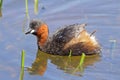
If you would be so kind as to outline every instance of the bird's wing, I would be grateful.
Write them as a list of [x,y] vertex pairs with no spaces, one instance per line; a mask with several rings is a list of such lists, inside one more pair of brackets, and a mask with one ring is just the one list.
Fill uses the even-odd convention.
[[57,31],[53,36],[53,41],[57,43],[61,43],[59,44],[69,42],[72,38],[77,37],[80,33],[82,31],[85,29],[86,24],[72,24],[74,25],[70,25],[63,28]]

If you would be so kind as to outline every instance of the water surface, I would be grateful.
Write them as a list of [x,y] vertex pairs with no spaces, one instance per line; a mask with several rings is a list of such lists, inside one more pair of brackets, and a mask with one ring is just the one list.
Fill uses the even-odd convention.
[[72,80],[119,80],[120,78],[119,73],[120,75],[120,68],[119,70],[120,64],[119,65],[120,57],[120,37],[119,39],[120,33],[120,1],[118,0],[106,0],[102,1],[98,0],[63,0],[59,1],[55,0],[40,0],[39,3],[39,11],[38,15],[34,15],[34,7],[33,0],[29,1],[29,13],[30,19],[36,19],[34,18],[40,19],[44,21],[48,24],[50,31],[50,35],[54,33],[54,31],[65,25],[73,24],[74,23],[87,23],[86,29],[90,32],[97,30],[97,31],[95,35],[102,47],[102,55],[101,57],[97,55],[93,56],[87,56],[84,63],[82,68],[77,69],[78,63],[79,65],[80,56],[68,58],[68,57],[50,55],[42,53],[41,52],[37,50],[36,39],[36,37],[29,35],[26,36],[24,33],[24,30],[27,30],[29,21],[25,14],[25,1],[23,0],[13,0],[11,1],[4,1],[3,6],[2,12],[2,16],[0,18],[0,52],[1,50],[0,57],[0,79],[5,80],[19,80],[20,72],[20,70],[21,52],[23,48],[26,52],[25,65],[28,69],[25,68],[24,73],[24,80],[67,80],[65,79]]

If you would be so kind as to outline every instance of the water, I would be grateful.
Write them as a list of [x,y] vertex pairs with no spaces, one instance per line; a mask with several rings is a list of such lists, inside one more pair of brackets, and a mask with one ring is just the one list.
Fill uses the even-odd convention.
[[[79,63],[80,57],[73,57],[70,59],[67,57],[50,55],[42,53],[41,53],[37,50],[36,39],[34,36],[28,35],[26,36],[24,33],[25,30],[27,30],[29,21],[26,17],[25,12],[25,1],[23,0],[14,0],[10,1],[4,1],[3,6],[2,12],[2,16],[0,18],[0,52],[1,50],[0,57],[0,79],[5,80],[19,80],[20,75],[20,71],[21,51],[24,49],[26,52],[25,65],[28,69],[25,68],[24,73],[24,80],[67,80],[65,79],[72,80],[119,80],[120,78],[119,73],[120,75],[120,69],[119,71],[120,63],[119,65],[120,57],[120,42],[119,38],[120,34],[119,29],[120,31],[120,1],[116,0],[106,0],[102,1],[98,0],[63,0],[59,1],[55,0],[40,0],[39,3],[39,14],[37,15],[34,14],[34,9],[33,0],[29,1],[29,13],[30,19],[36,19],[34,18],[40,19],[44,21],[48,24],[50,31],[51,35],[57,29],[62,26],[71,24],[76,23],[87,23],[86,29],[90,32],[94,31],[94,30],[98,31],[95,34],[102,47],[102,55],[101,57],[97,55],[96,56],[86,57],[85,61],[82,68],[77,68],[77,67]],[[44,5],[44,9],[42,8]]]

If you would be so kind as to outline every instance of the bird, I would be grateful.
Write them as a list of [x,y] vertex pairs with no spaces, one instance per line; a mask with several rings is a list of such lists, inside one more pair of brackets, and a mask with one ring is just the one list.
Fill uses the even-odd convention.
[[51,37],[49,34],[49,30],[48,25],[43,21],[38,19],[34,19],[30,21],[29,26],[29,30],[24,34],[32,34],[36,36],[37,40],[38,49],[43,52],[46,53],[54,55],[66,56],[70,55],[70,52],[72,56],[78,56],[82,55],[82,53],[86,54],[87,55],[92,55],[101,53],[101,47],[99,43],[94,35],[94,34],[96,31],[91,32],[93,33],[88,33],[88,32],[85,28],[85,26],[88,24],[76,24],[66,25],[55,31],[53,35]]

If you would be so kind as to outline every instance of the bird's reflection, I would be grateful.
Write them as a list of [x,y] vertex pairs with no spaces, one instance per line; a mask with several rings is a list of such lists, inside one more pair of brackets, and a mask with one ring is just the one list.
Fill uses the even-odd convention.
[[36,74],[43,75],[45,72],[47,68],[47,64],[48,56],[47,54],[42,52],[39,50],[38,50],[35,61],[33,63],[31,68],[28,68],[28,72],[29,70],[30,74],[34,74],[35,75]]
[[48,61],[48,60],[52,61],[50,62],[58,67],[56,68],[62,70],[65,72],[70,74],[74,74],[79,75],[77,74],[81,75],[82,71],[83,73],[84,71],[87,66],[91,66],[95,63],[99,61],[100,61],[100,56],[98,55],[87,56],[86,55],[85,60],[82,66],[83,67],[78,68],[77,66],[79,65],[81,57],[79,56],[74,56],[70,57],[66,56],[59,56],[47,54],[42,52],[38,50],[36,58],[31,67],[32,68],[28,68],[29,73],[33,75],[42,75],[40,76],[44,75],[45,71],[47,70],[47,66],[49,66]]

